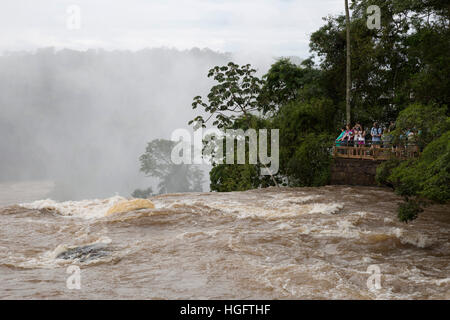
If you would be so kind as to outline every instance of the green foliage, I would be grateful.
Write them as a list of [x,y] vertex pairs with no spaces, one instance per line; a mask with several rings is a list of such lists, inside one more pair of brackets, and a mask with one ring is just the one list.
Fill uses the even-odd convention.
[[210,173],[210,187],[212,191],[224,192],[235,191],[243,191],[260,187],[259,174],[259,170],[257,166],[248,164],[243,165],[237,164],[221,164],[213,167]]
[[390,160],[380,165],[377,169],[376,179],[379,184],[393,186],[396,193],[404,197],[408,202],[399,207],[399,217],[403,222],[415,219],[420,211],[416,208],[419,204],[410,199],[421,199],[441,203],[447,203],[450,199],[450,132],[449,119],[446,115],[447,110],[446,106],[426,105],[415,103],[400,112],[396,122],[396,128],[393,132],[395,144],[400,145],[406,143],[406,134],[410,129],[416,133],[414,142],[423,148],[423,152],[418,159],[411,159],[406,161]]
[[[278,174],[273,178],[278,182],[285,180],[292,186],[318,186],[326,184],[329,180],[331,160],[331,147],[335,138],[327,132],[332,131],[333,117],[333,105],[326,98],[314,98],[307,102],[296,100],[283,106],[276,117],[271,122],[254,116],[250,122],[253,128],[280,128],[280,168]],[[218,191],[225,191],[244,190],[274,185],[271,177],[259,175],[261,164],[251,165],[247,163],[246,165],[233,165],[221,164],[214,167],[210,173],[211,185],[211,190]],[[239,117],[234,123],[233,128],[247,129],[248,122]]]
[[393,186],[388,180],[389,176],[392,174],[392,170],[398,166],[401,162],[400,160],[396,159],[392,159],[381,163],[378,167],[377,166],[375,179],[378,184],[381,185]]
[[417,218],[419,213],[423,212],[423,209],[418,201],[414,200],[408,200],[405,202],[400,204],[399,206],[398,213],[398,217],[400,221],[404,222],[408,222]]
[[[395,192],[404,197],[407,201],[411,201],[410,198],[424,199],[439,203],[447,203],[450,199],[450,131],[448,131],[439,138],[428,144],[419,158],[414,160],[404,161],[399,165],[391,170],[393,171],[386,180],[395,187]],[[414,205],[410,204],[399,208],[399,217],[413,217],[417,216],[410,213]]]
[[293,155],[288,161],[286,170],[289,177],[289,186],[321,186],[327,184],[330,178],[331,152],[331,148],[333,144],[334,138],[327,134],[321,134],[319,135],[311,133],[304,137],[304,141],[297,147]]
[[440,203],[444,203],[450,201],[450,130],[448,132],[436,140],[430,143],[424,151],[419,162],[419,168],[425,171],[426,178],[422,183],[422,188],[420,195],[424,197]]
[[[426,104],[450,105],[449,81],[450,77],[450,30],[448,26],[449,14],[448,6],[438,1],[402,0],[359,0],[351,2],[352,16],[350,30],[351,38],[352,118],[364,123],[368,123],[374,120],[388,122],[395,119],[403,107],[415,102]],[[345,82],[346,51],[345,30],[345,16],[338,16],[325,18],[325,24],[310,37],[310,49],[319,59],[322,72],[321,83],[326,94],[339,108],[338,116],[344,118]],[[381,29],[368,29],[366,25],[367,17],[367,9],[371,4],[381,7]]]
[[310,132],[332,132],[335,130],[334,119],[334,113],[335,109],[330,99],[318,97],[305,102],[296,100],[284,106],[278,115],[274,119],[274,126],[284,128],[283,139],[284,140],[292,141],[294,137],[302,138],[303,135]]
[[[288,164],[294,155],[304,142],[308,142],[307,136],[312,137],[333,132],[335,131],[334,122],[334,107],[330,100],[325,98],[314,98],[309,101],[305,102],[297,100],[285,105],[280,111],[273,121],[273,126],[280,129],[280,174],[289,178],[293,174],[292,166],[296,165],[298,169],[297,162],[293,161],[290,167]],[[321,151],[321,146],[317,144],[317,151]],[[328,162],[320,162],[326,166]],[[309,146],[312,148],[315,146]]]
[[[193,109],[197,109],[200,105],[207,114],[206,121],[201,114],[188,122],[196,128],[200,125],[205,128],[207,123],[211,118],[215,119],[211,125],[223,130],[232,129],[240,129],[244,131],[251,129],[268,128],[271,124],[253,113],[264,110],[258,100],[263,82],[253,74],[257,71],[248,64],[240,66],[231,62],[226,66],[216,66],[209,71],[208,77],[213,77],[217,84],[212,87],[208,96],[208,103],[204,102],[200,96],[196,96],[192,105]],[[220,191],[245,190],[251,188],[267,186],[267,177],[259,175],[261,164],[248,164],[248,158],[245,166],[229,164],[221,164],[213,163],[214,166],[210,174],[211,190]],[[203,143],[203,150],[209,150],[212,156],[216,156],[218,146],[218,140],[210,140]],[[223,148],[224,156],[227,149]]]
[[262,81],[253,74],[257,71],[249,64],[242,66],[230,62],[227,66],[216,66],[209,71],[208,77],[213,77],[217,84],[212,87],[207,97],[208,103],[204,102],[201,96],[197,96],[193,98],[192,108],[196,110],[199,106],[203,107],[203,111],[210,114],[206,120],[200,114],[188,123],[206,127],[206,123],[212,118],[215,117],[212,124],[220,129],[231,126],[239,115],[250,116],[252,112],[260,110],[257,100],[262,86]]
[[[260,162],[253,164],[249,164],[249,139],[246,139],[245,146],[245,164],[236,164],[237,158],[237,144],[235,140],[234,155],[235,164],[226,164],[227,159],[226,154],[227,147],[224,141],[223,150],[223,157],[220,159],[216,156],[215,161],[222,160],[221,164],[214,162],[213,167],[210,173],[210,187],[212,191],[240,191],[276,185],[273,180],[274,178],[278,184],[279,180],[276,176],[261,175],[260,171],[263,166]],[[243,116],[236,119],[231,127],[226,129],[240,130],[244,133],[249,129],[255,129],[256,135],[259,138],[257,129],[270,129],[272,125],[268,120],[254,116],[245,119]],[[218,146],[217,141],[207,143],[210,145]],[[270,139],[268,136],[268,148],[270,151]]]
[[404,144],[406,140],[405,140],[407,131],[412,130],[416,132],[416,141],[420,147],[424,147],[429,143],[450,129],[450,123],[446,115],[447,107],[445,106],[440,107],[435,105],[424,105],[417,103],[411,105],[402,111],[400,113],[396,121],[396,128],[392,133],[394,137],[394,143]]
[[424,150],[422,155],[418,160],[411,162],[404,162],[398,167],[394,169],[390,179],[396,185],[396,192],[404,196],[412,196],[416,195],[427,199],[441,203],[447,203],[450,199],[450,130],[448,132],[429,144]]
[[414,196],[419,193],[420,187],[420,181],[421,177],[419,172],[416,170],[417,162],[419,162],[415,159],[411,159],[413,160],[402,161],[399,166],[393,169],[391,174],[388,178],[388,182],[394,186],[396,193],[407,198]]
[[146,199],[150,197],[153,193],[153,191],[151,187],[150,187],[146,189],[137,189],[132,192],[131,196],[135,198],[139,198]]
[[282,106],[290,102],[295,100],[301,96],[311,96],[315,89],[314,85],[319,77],[320,71],[311,67],[306,61],[303,65],[303,67],[296,65],[286,58],[282,58],[272,65],[268,72],[263,76],[264,84],[258,99],[262,107],[264,113],[275,112]]
[[411,78],[411,88],[417,100],[425,103],[450,104],[450,81],[449,77],[450,71],[450,56],[442,53],[450,51],[450,31],[449,27],[443,28],[431,25],[419,25],[416,32],[408,38],[409,51],[409,55],[412,60],[422,66]]

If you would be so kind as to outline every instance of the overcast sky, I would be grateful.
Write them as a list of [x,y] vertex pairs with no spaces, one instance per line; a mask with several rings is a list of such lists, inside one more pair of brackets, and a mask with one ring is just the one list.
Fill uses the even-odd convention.
[[[322,17],[343,12],[344,0],[150,0],[38,0],[0,0],[0,51],[31,50],[42,47],[70,48],[83,50],[93,48],[137,50],[148,47],[170,47],[181,49],[196,47],[236,53],[262,52],[276,56],[294,56],[307,57],[309,36],[323,24]],[[78,29],[76,14],[77,7],[80,11],[80,24]],[[69,9],[71,5],[75,5],[75,11]]]

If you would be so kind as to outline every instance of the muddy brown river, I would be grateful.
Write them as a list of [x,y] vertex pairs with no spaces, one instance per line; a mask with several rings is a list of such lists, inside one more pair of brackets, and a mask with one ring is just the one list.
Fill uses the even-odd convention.
[[[106,199],[58,202],[49,199],[24,202],[9,196],[0,209],[0,299],[278,299],[450,299],[450,206],[430,206],[416,221],[407,224],[397,221],[395,209],[401,199],[388,189],[365,187],[327,186],[319,188],[271,188],[244,192],[171,194],[152,197],[155,208],[105,216],[110,207],[125,198],[117,196]],[[79,284],[79,289],[70,286],[69,282]],[[77,276],[78,282],[71,282]]]

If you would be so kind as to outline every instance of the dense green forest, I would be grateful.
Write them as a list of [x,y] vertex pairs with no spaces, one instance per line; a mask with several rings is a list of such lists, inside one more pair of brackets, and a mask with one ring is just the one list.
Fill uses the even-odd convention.
[[[450,5],[443,1],[394,0],[390,1],[360,0],[351,2],[350,36],[351,40],[351,121],[360,123],[366,128],[376,121],[385,127],[395,120],[394,140],[398,141],[407,130],[414,128],[420,132],[418,142],[423,152],[418,159],[406,161],[387,161],[377,169],[378,182],[392,187],[407,201],[399,207],[399,220],[408,221],[416,218],[423,206],[433,202],[446,203],[450,198],[450,122],[449,118],[450,34],[449,22]],[[346,27],[345,15],[324,17],[324,25],[310,36],[310,57],[297,66],[288,59],[278,59],[263,77],[259,78],[251,65],[240,66],[233,63],[212,68],[208,75],[216,81],[207,98],[195,97],[192,106],[201,114],[189,122],[195,126],[208,124],[222,129],[275,128],[280,130],[280,169],[274,177],[260,175],[261,164],[229,165],[215,163],[210,173],[210,183],[212,191],[234,191],[278,185],[293,186],[320,186],[329,183],[332,159],[330,151],[335,139],[346,122]],[[367,7],[377,4],[381,10],[381,29],[367,28]]]

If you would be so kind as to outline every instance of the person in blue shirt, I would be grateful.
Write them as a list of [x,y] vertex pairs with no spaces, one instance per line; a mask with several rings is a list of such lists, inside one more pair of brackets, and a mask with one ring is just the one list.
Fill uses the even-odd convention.
[[381,142],[382,129],[379,127],[377,122],[374,122],[373,126],[371,129],[372,145],[375,147],[379,147]]

